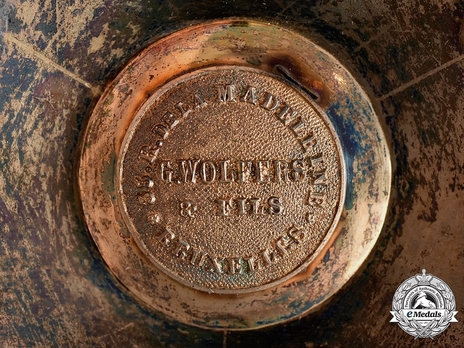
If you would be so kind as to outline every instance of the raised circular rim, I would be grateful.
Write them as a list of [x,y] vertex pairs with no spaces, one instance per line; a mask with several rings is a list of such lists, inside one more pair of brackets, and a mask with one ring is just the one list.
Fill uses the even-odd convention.
[[[240,289],[215,289],[214,292],[220,294],[231,294],[252,293],[274,287],[284,282],[298,274],[314,260],[325,247],[328,241],[332,238],[343,209],[345,199],[346,181],[346,174],[344,158],[340,142],[333,126],[327,116],[313,100],[303,91],[296,88],[281,77],[269,74],[268,72],[259,70],[255,68],[230,66],[214,66],[195,70],[171,80],[153,93],[139,110],[132,121],[130,126],[123,139],[116,165],[115,184],[117,193],[117,201],[122,212],[123,219],[140,249],[145,253],[144,249],[147,249],[145,242],[138,239],[138,232],[131,219],[125,211],[127,211],[126,200],[123,194],[122,182],[123,168],[123,161],[131,139],[146,110],[154,100],[170,89],[180,81],[184,81],[203,73],[218,70],[239,69],[265,75],[266,76],[278,80],[299,95],[309,104],[323,121],[333,139],[337,152],[340,176],[340,193],[336,211],[324,237],[314,252],[301,264],[284,276],[280,278],[263,285]],[[175,280],[184,285],[199,290],[209,292],[210,288],[191,283],[176,274],[168,274]],[[146,256],[161,270],[168,271],[159,261],[150,254]]]
[[[345,284],[358,270],[371,252],[382,229],[389,201],[391,177],[390,155],[384,133],[367,95],[347,70],[331,55],[302,36],[283,28],[254,21],[223,20],[208,23],[178,31],[151,45],[130,62],[108,87],[97,104],[87,126],[81,145],[81,153],[78,172],[78,187],[87,226],[106,264],[119,281],[145,305],[188,324],[211,329],[243,330],[259,328],[284,322],[315,311]],[[299,86],[318,96],[316,103],[326,114],[340,139],[344,157],[347,177],[344,207],[335,232],[321,252],[305,270],[277,286],[250,294],[234,295],[207,293],[182,285],[162,273],[148,261],[132,240],[119,211],[113,177],[116,169],[116,159],[126,130],[138,110],[154,91],[175,77],[193,70],[216,65],[233,65],[253,67],[292,80]]]

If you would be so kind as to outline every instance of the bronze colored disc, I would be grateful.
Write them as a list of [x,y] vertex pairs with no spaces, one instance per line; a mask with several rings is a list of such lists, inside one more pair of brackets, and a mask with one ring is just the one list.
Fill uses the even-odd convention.
[[382,229],[389,200],[391,172],[387,142],[373,107],[361,87],[346,69],[328,53],[307,39],[287,29],[259,22],[224,20],[186,28],[150,45],[129,63],[108,87],[95,107],[82,142],[78,181],[84,216],[91,235],[109,269],[131,294],[150,309],[191,325],[222,330],[246,330],[277,324],[316,311],[357,273],[373,248]]
[[130,125],[121,148],[117,178],[121,210],[131,233],[143,253],[163,272],[187,286],[215,293],[240,293],[260,290],[284,281],[308,265],[332,234],[344,199],[345,173],[339,144],[332,126],[325,115],[305,93],[280,78],[252,68],[228,66],[201,69],[172,80],[147,100]]

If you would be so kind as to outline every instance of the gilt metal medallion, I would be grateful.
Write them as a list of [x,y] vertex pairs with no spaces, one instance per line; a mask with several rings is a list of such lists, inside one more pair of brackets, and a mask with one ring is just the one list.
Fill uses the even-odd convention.
[[282,80],[256,70],[237,67],[216,67],[195,72],[173,81],[152,96],[134,119],[123,143],[118,178],[122,210],[132,235],[148,258],[172,277],[189,286],[213,292],[241,292],[255,290],[283,281],[306,265],[331,233],[339,212],[344,190],[344,174],[339,145],[330,122],[304,92]]

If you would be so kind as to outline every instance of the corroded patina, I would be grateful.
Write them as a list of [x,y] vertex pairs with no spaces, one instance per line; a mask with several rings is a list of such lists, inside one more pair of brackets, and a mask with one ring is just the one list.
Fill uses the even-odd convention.
[[[181,0],[159,1],[104,1],[0,0],[0,128],[0,218],[2,225],[0,241],[0,345],[8,347],[35,346],[40,347],[111,346],[168,347],[366,347],[457,347],[463,345],[464,333],[462,324],[453,325],[433,340],[414,340],[395,325],[387,323],[395,290],[402,281],[423,268],[441,277],[453,289],[459,311],[463,311],[464,287],[462,211],[464,204],[462,133],[463,129],[463,77],[464,9],[461,2],[436,0],[419,2],[388,0],[316,1],[189,1]],[[244,17],[292,28],[327,50],[349,69],[368,94],[386,131],[393,162],[392,198],[383,231],[370,257],[360,272],[318,312],[287,324],[248,332],[211,332],[183,324],[157,311],[149,311],[111,274],[82,222],[79,202],[73,179],[79,150],[77,145],[99,94],[130,59],[151,43],[179,29],[217,18]],[[300,75],[300,66],[281,59],[296,75]],[[329,98],[324,110],[332,106]],[[321,85],[313,83],[313,91]]]
[[[103,257],[116,277],[147,305],[186,323],[216,329],[240,330],[272,325],[313,311],[351,278],[371,250],[381,230],[389,198],[390,172],[389,156],[383,133],[366,95],[347,71],[327,53],[296,33],[257,22],[222,21],[185,29],[154,43],[127,66],[106,91],[93,112],[84,141],[79,172],[79,185],[84,211],[89,229]],[[170,310],[163,305],[167,297]]]

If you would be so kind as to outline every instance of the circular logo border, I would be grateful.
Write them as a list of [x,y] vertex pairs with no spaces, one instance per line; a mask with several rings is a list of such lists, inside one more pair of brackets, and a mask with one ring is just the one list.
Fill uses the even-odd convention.
[[[427,274],[424,268],[422,274],[418,274],[405,280],[397,289],[393,298],[391,313],[393,317],[390,322],[396,322],[403,331],[416,338],[432,338],[446,330],[449,326],[451,322],[458,322],[454,317],[457,314],[455,298],[453,292],[445,282],[431,274]],[[415,290],[422,291],[428,288],[434,289],[441,297],[444,303],[436,308],[418,310],[406,304],[410,298],[409,294]],[[421,323],[425,321],[425,325]],[[417,317],[421,319],[414,319]]]

